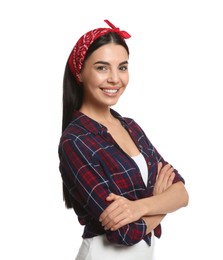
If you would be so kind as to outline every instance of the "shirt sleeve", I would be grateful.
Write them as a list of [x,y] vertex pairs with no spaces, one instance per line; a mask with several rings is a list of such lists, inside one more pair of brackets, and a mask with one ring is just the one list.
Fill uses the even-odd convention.
[[[157,150],[148,139],[149,145],[149,149],[151,150],[157,161],[158,162],[162,162],[163,166],[169,163],[169,162],[166,161],[160,154]],[[185,185],[185,181],[184,179],[179,173],[177,169],[176,169],[171,165],[173,168],[175,173],[175,177],[173,181],[173,183],[179,182],[180,181],[184,183]]]
[[[136,131],[136,135],[138,135],[138,139],[142,140],[142,143],[144,139],[146,142],[146,144],[144,143],[141,144],[141,146],[144,150],[146,146],[146,150],[145,153],[149,155],[155,166],[153,170],[157,175],[157,164],[158,162],[162,162],[163,166],[169,163],[163,158],[156,148],[151,142],[145,133],[142,129],[137,123],[133,121],[134,129]],[[185,184],[185,180],[184,179],[179,173],[177,169],[176,169],[171,165],[174,169],[175,175],[173,182],[174,183],[181,181]],[[144,136],[143,137],[143,138],[140,137]]]
[[[110,203],[106,201],[106,197],[110,194],[109,181],[106,177],[100,164],[92,155],[93,153],[90,148],[85,146],[85,144],[75,140],[67,139],[62,142],[59,147],[60,168],[62,179],[69,191],[73,199],[80,205],[82,205],[83,209],[90,218],[94,218],[95,221],[99,223],[99,217],[101,214],[107,207]],[[146,224],[141,218],[139,220],[124,226],[116,231],[105,231],[108,241],[128,246],[136,244],[146,236]]]
[[[147,155],[149,162],[151,182],[153,184],[155,184],[157,175],[157,172],[158,162],[162,162],[163,166],[169,163],[164,159],[153,145],[145,133],[142,129],[134,120],[130,119],[129,122],[131,122],[131,131],[138,141],[141,152],[143,152]],[[174,169],[175,175],[173,182],[174,183],[181,181],[185,184],[185,182],[184,178],[180,175],[177,169],[176,169],[171,165]],[[156,237],[160,238],[162,233],[161,224],[160,224],[154,229],[154,233]],[[154,190],[151,190],[151,195],[153,191]]]

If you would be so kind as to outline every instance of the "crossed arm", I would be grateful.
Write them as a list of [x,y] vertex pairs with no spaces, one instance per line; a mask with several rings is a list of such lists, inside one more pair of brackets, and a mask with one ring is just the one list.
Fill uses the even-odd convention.
[[113,202],[103,211],[104,212],[100,215],[99,220],[104,228],[105,230],[109,230],[114,231],[125,225],[142,218],[145,222],[147,226],[147,234],[151,232],[163,219],[167,213],[173,212],[179,209],[179,208],[187,206],[189,198],[188,194],[183,183],[179,182],[173,184],[173,182],[175,175],[173,168],[168,164],[162,167],[162,163],[158,163],[158,173],[156,182],[154,188],[153,196],[146,198],[140,199],[135,201],[131,201],[121,196],[111,193],[106,199]]

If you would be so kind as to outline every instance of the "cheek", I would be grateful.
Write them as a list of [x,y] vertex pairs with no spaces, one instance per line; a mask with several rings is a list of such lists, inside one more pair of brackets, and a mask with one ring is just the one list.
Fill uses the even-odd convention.
[[129,75],[126,75],[123,79],[123,83],[126,87],[129,82]]
[[97,74],[93,73],[89,73],[87,74],[83,74],[82,77],[82,81],[84,85],[88,85],[90,84],[92,86],[97,86],[97,85],[101,80],[99,76]]

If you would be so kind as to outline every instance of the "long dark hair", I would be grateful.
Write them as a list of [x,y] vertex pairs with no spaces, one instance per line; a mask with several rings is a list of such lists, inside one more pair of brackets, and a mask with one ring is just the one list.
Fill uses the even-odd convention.
[[[62,123],[62,132],[64,131],[71,121],[73,112],[80,109],[82,102],[84,93],[83,92],[83,87],[80,86],[76,80],[69,67],[68,62],[66,64],[63,81],[63,100]],[[125,41],[120,35],[114,32],[110,32],[100,37],[93,42],[88,49],[85,57],[85,61],[90,57],[92,53],[100,47],[107,44],[112,43],[123,46],[126,50],[129,56],[129,49]],[[69,192],[65,185],[63,183],[63,197],[65,204],[67,208],[72,208],[72,204]]]

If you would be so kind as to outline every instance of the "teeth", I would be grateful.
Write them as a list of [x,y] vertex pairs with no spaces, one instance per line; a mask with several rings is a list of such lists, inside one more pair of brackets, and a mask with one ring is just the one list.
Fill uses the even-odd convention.
[[107,89],[103,89],[104,92],[111,93],[115,93],[119,90]]

